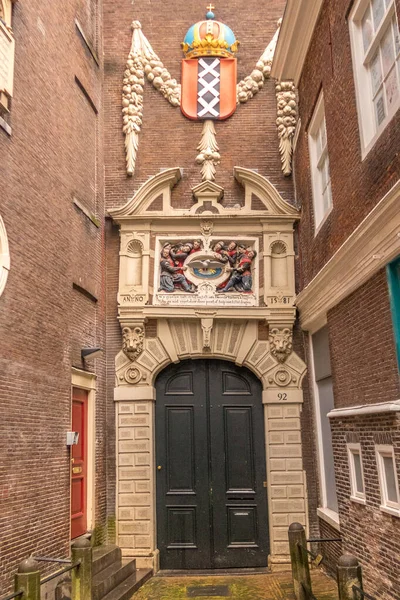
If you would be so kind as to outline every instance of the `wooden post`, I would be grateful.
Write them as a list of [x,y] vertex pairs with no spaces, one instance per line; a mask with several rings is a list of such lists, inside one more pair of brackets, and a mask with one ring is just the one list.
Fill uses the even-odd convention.
[[350,554],[344,554],[339,559],[337,567],[337,579],[339,596],[339,600],[355,600],[359,598],[360,594],[352,590],[354,585],[362,589],[362,573],[361,568],[356,557]]
[[40,600],[40,573],[36,561],[32,558],[28,558],[20,563],[18,570],[15,576],[15,592],[19,591],[23,591],[23,595],[19,597],[22,600]]
[[92,549],[89,541],[85,538],[79,538],[72,546],[72,564],[80,562],[80,565],[72,570],[72,600],[92,600]]
[[308,554],[306,551],[306,536],[304,528],[300,523],[295,522],[290,525],[288,533],[294,590],[295,594],[297,600],[309,600],[312,596],[311,580],[309,567]]

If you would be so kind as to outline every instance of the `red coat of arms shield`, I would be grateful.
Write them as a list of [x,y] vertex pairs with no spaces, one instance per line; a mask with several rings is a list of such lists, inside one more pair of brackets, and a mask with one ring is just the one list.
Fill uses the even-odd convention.
[[216,120],[224,120],[232,115],[236,107],[236,97],[237,63],[235,58],[223,58],[212,56],[206,56],[194,59],[183,59],[182,64],[182,80],[181,109],[184,115],[190,119],[197,120],[211,119]]

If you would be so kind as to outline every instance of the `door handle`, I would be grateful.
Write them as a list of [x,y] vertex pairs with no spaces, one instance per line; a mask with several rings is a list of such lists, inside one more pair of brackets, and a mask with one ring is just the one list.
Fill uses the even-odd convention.
[[158,465],[157,468],[158,471],[161,471],[162,470],[162,466],[160,465]]

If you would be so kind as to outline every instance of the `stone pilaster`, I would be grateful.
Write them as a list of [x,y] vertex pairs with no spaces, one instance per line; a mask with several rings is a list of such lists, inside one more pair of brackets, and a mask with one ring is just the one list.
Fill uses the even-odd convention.
[[156,567],[155,510],[154,457],[154,434],[153,430],[154,414],[154,389],[150,387],[135,388],[126,386],[121,394],[121,388],[115,389],[117,428],[117,480],[118,484],[117,503],[117,529],[118,543],[122,550],[123,556],[136,558],[138,567]]

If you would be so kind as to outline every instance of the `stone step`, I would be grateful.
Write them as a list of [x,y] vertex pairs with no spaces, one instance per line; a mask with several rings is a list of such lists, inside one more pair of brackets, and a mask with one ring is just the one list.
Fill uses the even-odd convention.
[[93,577],[103,570],[107,568],[114,563],[117,562],[121,563],[121,552],[120,548],[115,545],[109,545],[105,546],[101,546],[93,548],[93,554],[92,575]]
[[103,600],[130,600],[133,594],[147,581],[152,577],[153,573],[153,569],[137,569],[134,574],[130,576],[121,583],[104,597]]
[[93,600],[100,600],[106,596],[109,592],[117,587],[128,578],[134,574],[136,570],[136,560],[124,559],[126,560],[118,560],[95,575],[92,581],[92,596]]

